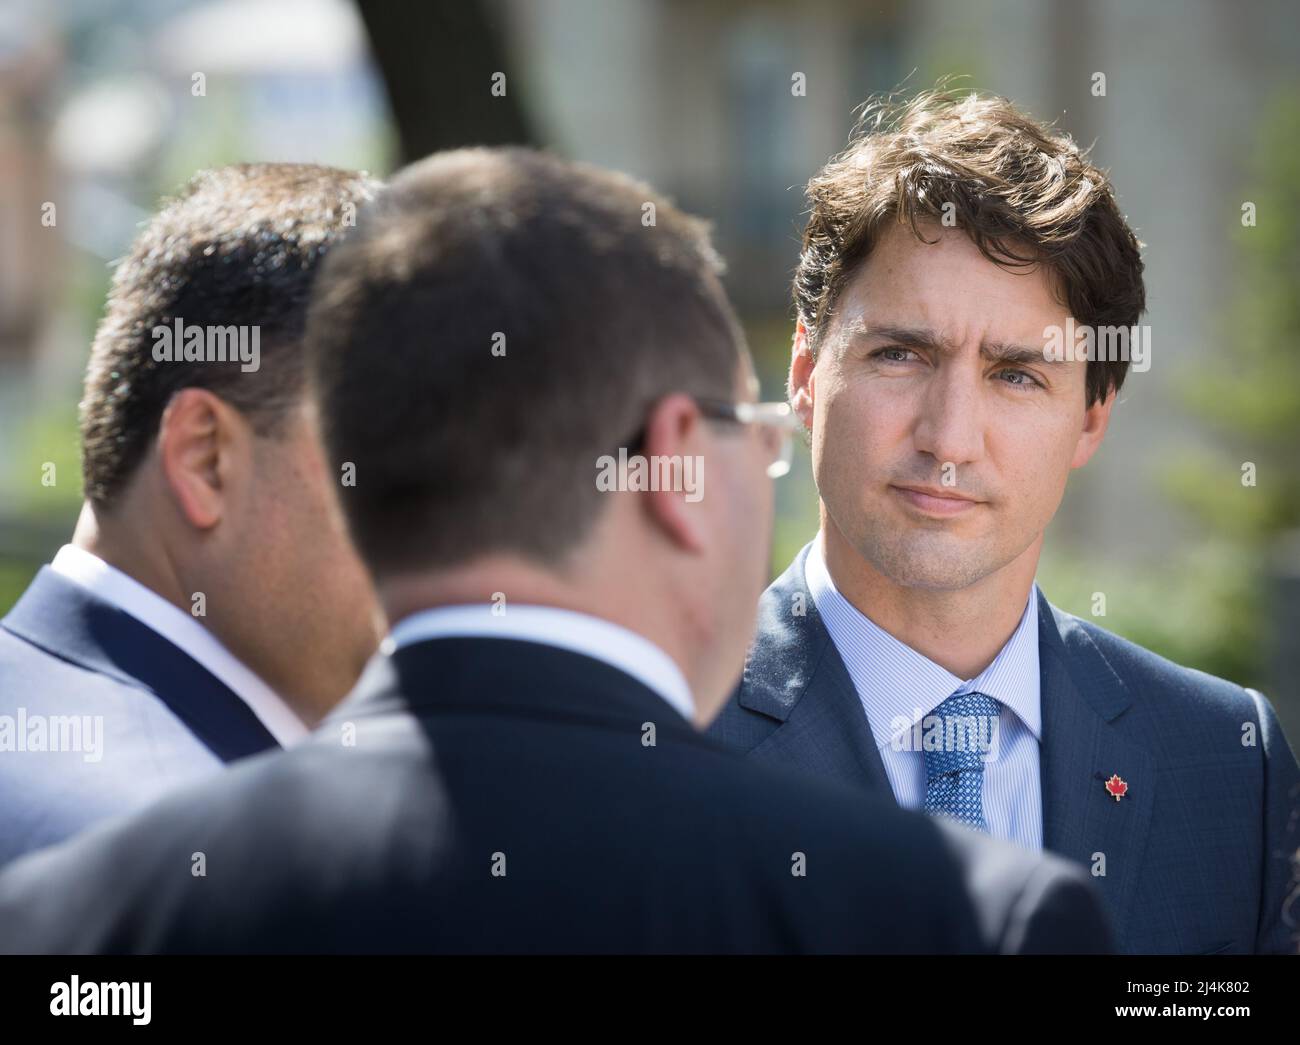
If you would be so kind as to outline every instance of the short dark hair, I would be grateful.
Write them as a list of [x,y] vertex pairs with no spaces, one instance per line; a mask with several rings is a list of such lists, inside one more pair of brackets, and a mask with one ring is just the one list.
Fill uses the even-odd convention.
[[[285,409],[302,393],[305,372],[301,344],[310,289],[325,251],[353,224],[354,208],[374,195],[379,183],[364,174],[319,165],[269,163],[236,165],[200,172],[148,222],[116,270],[104,315],[93,341],[80,410],[83,476],[86,496],[99,507],[108,506],[118,497],[155,438],[161,416],[174,393],[188,386],[208,389],[247,415],[260,434],[274,433]],[[154,327],[169,327],[177,319],[186,326],[259,328],[260,369],[245,373],[239,362],[159,361],[154,358]]]
[[[1065,304],[1079,323],[1094,327],[1135,326],[1146,305],[1140,244],[1119,210],[1109,178],[1088,160],[1071,138],[1028,117],[1007,100],[942,89],[922,92],[906,102],[883,97],[868,103],[850,147],[829,161],[807,185],[810,213],[793,287],[796,308],[815,353],[840,293],[875,248],[889,221],[908,225],[920,239],[919,218],[939,220],[948,213],[988,259],[1010,269],[1045,263]],[[1121,389],[1129,360],[1090,360],[1086,384],[1089,405]]]
[[597,458],[632,442],[653,402],[672,392],[732,399],[745,341],[718,278],[720,264],[703,225],[632,178],[520,148],[477,148],[437,154],[406,169],[363,215],[356,233],[327,259],[309,317],[308,335],[326,445],[335,467],[355,465],[355,485],[341,488],[354,542],[376,575],[414,568],[435,568],[491,551],[511,551],[553,566],[580,540],[598,515]]

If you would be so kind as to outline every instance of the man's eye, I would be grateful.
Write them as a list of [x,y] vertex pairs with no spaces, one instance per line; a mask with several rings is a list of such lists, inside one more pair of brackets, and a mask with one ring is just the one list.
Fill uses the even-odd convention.
[[892,362],[904,362],[908,360],[905,357],[912,354],[910,349],[898,347],[887,347],[878,350],[872,355],[876,358],[882,358]]
[[1032,375],[1027,372],[1022,370],[1008,369],[1000,372],[1001,376],[1005,377],[1008,375],[1022,380],[1009,381],[1005,382],[1017,387],[1028,387],[1037,386],[1038,382]]

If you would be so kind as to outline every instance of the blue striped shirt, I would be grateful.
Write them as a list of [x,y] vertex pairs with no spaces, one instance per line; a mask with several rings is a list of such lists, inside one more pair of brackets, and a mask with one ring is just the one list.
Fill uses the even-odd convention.
[[925,755],[912,740],[922,719],[952,694],[979,691],[1001,702],[996,746],[984,764],[983,808],[992,835],[1034,850],[1042,849],[1042,806],[1039,747],[1041,728],[1037,584],[1031,591],[1018,627],[990,665],[974,679],[962,680],[879,627],[838,592],[826,568],[820,533],[805,560],[805,579],[817,609],[859,695],[895,797],[903,808],[922,809],[926,791]]

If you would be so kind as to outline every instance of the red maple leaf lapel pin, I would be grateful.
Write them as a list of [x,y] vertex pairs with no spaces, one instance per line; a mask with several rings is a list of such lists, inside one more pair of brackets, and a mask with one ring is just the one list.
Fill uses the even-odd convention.
[[1112,774],[1104,783],[1105,788],[1108,794],[1112,796],[1117,803],[1126,795],[1129,785],[1116,774]]

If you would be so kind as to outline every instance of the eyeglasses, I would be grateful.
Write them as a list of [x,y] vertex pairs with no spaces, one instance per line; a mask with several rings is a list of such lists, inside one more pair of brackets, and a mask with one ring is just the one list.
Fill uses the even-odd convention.
[[[765,473],[772,478],[778,478],[787,474],[790,470],[793,451],[793,435],[803,424],[787,402],[737,403],[716,399],[695,397],[695,402],[704,416],[714,420],[742,424],[756,424],[760,426],[761,436],[772,454]],[[625,444],[629,454],[640,453],[644,443],[645,429],[641,427]]]
[[801,422],[788,402],[736,403],[706,398],[697,398],[696,402],[704,416],[718,420],[759,425],[761,436],[772,453],[766,474],[773,479],[783,476],[790,471],[793,449],[793,434],[801,428]]

